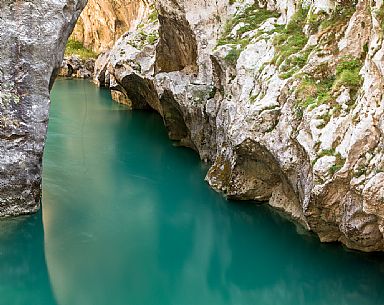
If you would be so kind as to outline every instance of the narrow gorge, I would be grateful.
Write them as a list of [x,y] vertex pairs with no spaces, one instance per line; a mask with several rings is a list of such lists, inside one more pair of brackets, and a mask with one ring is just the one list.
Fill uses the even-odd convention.
[[[323,242],[339,241],[351,248],[366,251],[383,251],[383,215],[384,185],[382,139],[382,116],[384,85],[383,5],[381,1],[239,1],[227,2],[179,1],[137,2],[136,8],[137,14],[130,20],[130,29],[116,41],[111,49],[101,53],[96,62],[94,79],[97,84],[109,88],[115,100],[133,109],[150,109],[160,113],[171,139],[195,150],[203,161],[211,163],[206,179],[212,187],[230,199],[265,201],[285,213],[308,230],[315,232]],[[94,38],[91,42],[83,40],[86,47],[100,52],[100,38]],[[99,24],[88,25],[88,33],[101,33]],[[74,37],[85,36],[83,27],[75,32]],[[110,45],[115,39],[105,34],[109,39],[104,45]],[[96,10],[91,2],[89,10]],[[116,18],[118,24],[125,23]]]
[[0,305],[122,305],[192,305],[315,304],[384,305],[384,2],[380,0],[118,0],[1,0],[0,9]]
[[[134,109],[153,109],[162,116],[171,139],[196,150],[203,161],[212,163],[206,178],[210,185],[230,199],[268,201],[271,206],[283,211],[307,229],[316,232],[323,242],[339,241],[351,248],[366,251],[383,250],[383,209],[384,187],[382,136],[382,119],[384,82],[383,7],[382,1],[246,1],[219,1],[208,3],[201,1],[112,1],[92,0],[82,14],[71,39],[92,50],[93,54],[101,53],[94,68],[91,62],[89,70],[95,69],[94,78],[99,85],[109,87],[114,99]],[[18,215],[36,211],[40,203],[41,161],[48,118],[48,90],[53,83],[65,43],[86,1],[70,1],[61,4],[5,1],[1,5],[1,70],[1,215]]]

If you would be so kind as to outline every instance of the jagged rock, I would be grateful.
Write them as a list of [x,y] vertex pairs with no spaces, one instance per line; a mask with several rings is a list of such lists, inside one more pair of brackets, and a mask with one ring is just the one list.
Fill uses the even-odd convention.
[[0,216],[20,215],[37,211],[40,205],[41,189],[41,173],[42,157],[47,128],[49,107],[49,89],[52,85],[63,58],[63,54],[66,42],[86,1],[85,0],[57,1],[42,0],[38,1],[8,0],[0,2],[0,150]]
[[[102,69],[97,78],[117,88],[125,75],[130,75],[131,87],[145,80],[151,84],[144,89],[156,103],[152,107],[162,115],[171,138],[195,149],[202,159],[213,162],[206,179],[216,190],[224,192],[228,197],[243,200],[268,200],[269,204],[285,212],[308,229],[317,233],[322,241],[340,241],[351,248],[366,251],[384,250],[384,200],[382,196],[384,163],[383,148],[384,49],[382,24],[384,5],[380,2],[364,0],[356,1],[299,1],[261,0],[250,10],[253,1],[236,1],[230,6],[227,0],[207,1],[158,0],[160,36],[155,51],[146,52],[147,45],[125,47],[134,41],[134,34],[127,34],[123,43],[116,43]],[[155,69],[136,69],[134,65],[142,66],[144,62]],[[233,27],[227,32],[226,21]]]
[[157,19],[150,20],[155,11],[152,3],[148,2],[146,7],[145,16],[140,20],[145,20],[147,24],[142,23],[138,25],[141,31],[135,32],[129,32],[122,36],[116,43],[113,49],[101,55],[96,61],[95,68],[94,80],[97,85],[110,87],[113,93],[112,98],[116,101],[127,105],[133,109],[153,109],[161,113],[160,102],[155,90],[152,79],[154,74],[156,43],[158,40],[158,24]]
[[77,56],[68,56],[70,57],[65,57],[63,61],[59,71],[58,76],[67,77],[73,77],[86,79],[87,78],[93,78],[95,65],[95,59],[83,59]]

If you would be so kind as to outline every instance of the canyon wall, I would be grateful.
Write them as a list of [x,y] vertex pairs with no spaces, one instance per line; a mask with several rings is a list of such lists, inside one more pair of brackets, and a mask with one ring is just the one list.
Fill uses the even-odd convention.
[[143,16],[145,9],[147,6],[147,0],[89,0],[87,5],[80,16],[79,20],[76,25],[71,38],[75,40],[83,43],[85,47],[89,48],[98,53],[106,51],[111,48],[118,38],[127,31],[135,29],[136,24],[135,21]]
[[49,89],[52,85],[56,72],[62,61],[66,42],[87,0],[74,0],[56,1],[44,0],[34,1],[12,0],[1,0],[0,5],[0,150],[0,216],[20,215],[37,211],[40,205],[41,189],[41,171],[42,157],[48,121],[49,105]]
[[113,97],[118,101],[139,109],[154,109],[160,113],[169,132],[170,138],[196,150],[203,160],[213,163],[206,178],[210,185],[231,199],[264,201],[284,212],[307,229],[316,232],[323,242],[339,241],[351,248],[366,251],[384,251],[384,148],[383,144],[384,62],[384,6],[382,0],[326,0],[322,1],[276,0],[243,1],[159,0],[157,4],[158,20],[144,18],[139,31],[124,34],[109,53],[101,55],[96,64],[95,82],[111,88]]
[[[210,185],[231,199],[266,201],[272,206],[284,212],[307,229],[316,232],[323,242],[339,241],[351,248],[366,251],[384,251],[384,149],[383,145],[384,59],[384,6],[382,0],[325,0],[321,1],[277,0],[242,1],[158,0],[155,11],[152,1],[131,3],[130,18],[136,16],[135,31],[123,34],[110,50],[100,56],[96,66],[95,82],[110,88],[115,99],[135,109],[153,109],[161,114],[171,139],[196,150],[202,159],[212,164],[206,178]],[[86,1],[25,1],[5,0],[0,3],[0,192],[0,216],[17,215],[34,212],[39,208],[41,189],[41,164],[48,119],[49,89],[62,60],[65,43]],[[106,26],[109,34],[94,36],[88,40],[97,51],[106,50],[119,35],[121,17],[106,18],[100,13],[100,20],[116,20]],[[87,16],[97,16],[107,2],[102,1]],[[88,27],[82,18],[84,35],[93,32],[94,23]],[[108,7],[105,11],[125,11]],[[101,23],[94,28],[106,30]]]

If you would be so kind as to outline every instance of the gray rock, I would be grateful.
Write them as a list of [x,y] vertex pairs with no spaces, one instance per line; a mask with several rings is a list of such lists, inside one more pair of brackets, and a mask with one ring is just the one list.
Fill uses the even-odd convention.
[[47,128],[50,101],[49,92],[61,63],[66,42],[87,0],[71,0],[59,1],[41,0],[37,1],[15,0],[2,0],[0,4],[0,148],[0,216],[20,215],[37,211],[40,205],[41,189],[41,176],[42,158]]
[[58,76],[65,77],[71,77],[87,79],[88,78],[93,78],[94,71],[95,67],[95,59],[83,59],[74,55],[72,56],[65,57],[58,72]]

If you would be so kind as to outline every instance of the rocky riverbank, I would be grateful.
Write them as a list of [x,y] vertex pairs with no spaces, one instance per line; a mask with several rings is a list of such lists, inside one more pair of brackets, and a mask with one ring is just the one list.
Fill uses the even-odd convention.
[[[107,51],[98,58],[95,68],[95,82],[110,88],[115,99],[135,109],[152,109],[160,113],[168,130],[170,138],[196,150],[202,159],[212,164],[206,178],[212,187],[233,199],[265,201],[289,215],[307,229],[316,232],[323,242],[339,241],[351,248],[366,251],[384,251],[384,148],[383,144],[384,64],[384,6],[382,0],[326,0],[322,1],[280,0],[208,1],[196,0],[158,0],[155,5],[150,1],[132,1],[132,15],[122,28],[119,16],[99,14],[108,26],[106,42],[99,36],[101,23],[83,22],[84,44],[96,51]],[[49,112],[49,91],[62,61],[65,44],[86,2],[78,0],[55,3],[43,0],[37,4],[29,1],[8,1],[0,4],[0,65],[0,216],[17,215],[34,212],[39,208],[41,190],[41,163]],[[100,1],[93,8],[111,7],[108,0]],[[113,1],[112,11],[123,4]],[[132,31],[116,36],[118,27],[121,34],[129,27]],[[84,38],[92,28],[91,40]]]
[[315,231],[323,242],[339,241],[351,248],[366,251],[384,250],[384,211],[383,104],[384,82],[383,1],[288,1],[222,1],[208,3],[201,1],[157,1],[158,18],[154,18],[154,10],[141,20],[138,31],[128,33],[118,40],[111,50],[99,58],[96,64],[95,81],[112,89],[114,98],[137,109],[151,108],[161,114],[168,129],[170,138],[196,150],[202,159],[213,163],[206,178],[212,187],[233,199],[265,201],[286,213],[309,230]]
[[94,74],[95,59],[84,59],[78,56],[74,55],[72,56],[65,57],[58,73],[58,76],[63,77],[70,77],[88,79],[86,78],[92,79]]

